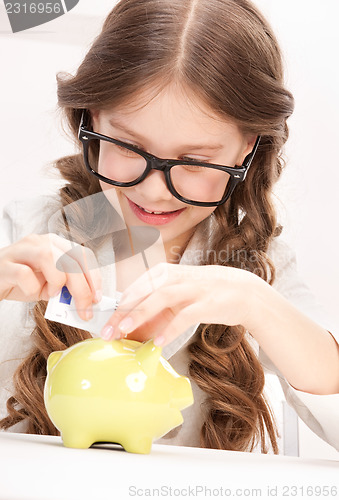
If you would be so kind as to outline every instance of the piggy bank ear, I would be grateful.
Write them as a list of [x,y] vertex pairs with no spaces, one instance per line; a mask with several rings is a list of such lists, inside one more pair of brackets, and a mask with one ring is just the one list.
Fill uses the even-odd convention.
[[156,372],[159,363],[159,359],[161,355],[161,347],[155,346],[152,340],[150,340],[143,344],[137,349],[136,354],[136,359],[140,364],[142,369],[147,376],[154,376]]
[[61,351],[55,351],[50,354],[47,361],[47,371],[50,372],[60,358],[63,352]]

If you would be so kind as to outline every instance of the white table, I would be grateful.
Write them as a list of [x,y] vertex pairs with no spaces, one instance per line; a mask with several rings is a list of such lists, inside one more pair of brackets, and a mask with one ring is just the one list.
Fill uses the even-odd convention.
[[145,498],[250,498],[309,499],[316,498],[339,499],[339,461],[309,460],[288,457],[160,445],[153,445],[150,455],[129,454],[121,449],[102,445],[85,450],[69,449],[64,447],[59,437],[30,435],[0,432],[0,500],[84,500],[89,499],[93,500]]

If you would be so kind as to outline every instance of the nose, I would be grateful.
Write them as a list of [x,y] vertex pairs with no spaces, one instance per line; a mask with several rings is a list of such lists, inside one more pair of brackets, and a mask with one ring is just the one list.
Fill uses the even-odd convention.
[[149,201],[169,200],[173,199],[173,196],[167,187],[164,172],[156,170],[152,170],[143,181],[135,186],[135,190],[145,199]]

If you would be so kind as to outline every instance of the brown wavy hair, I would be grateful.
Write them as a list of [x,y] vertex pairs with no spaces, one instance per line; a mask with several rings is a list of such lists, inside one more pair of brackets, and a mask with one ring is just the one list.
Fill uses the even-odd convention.
[[[80,148],[77,135],[82,109],[103,109],[131,101],[131,97],[146,88],[159,92],[169,84],[175,82],[208,105],[211,110],[223,119],[232,120],[244,134],[261,135],[261,142],[245,182],[240,184],[226,204],[217,207],[214,214],[219,229],[213,233],[212,249],[216,252],[205,252],[206,257],[203,263],[237,267],[253,272],[271,284],[274,280],[274,267],[267,255],[268,246],[280,230],[272,197],[272,189],[284,166],[280,151],[288,137],[287,119],[293,111],[293,96],[284,88],[281,52],[276,39],[267,21],[249,0],[121,0],[106,18],[101,32],[94,42],[75,75],[58,74],[58,101],[76,145]],[[276,428],[273,415],[263,393],[264,383],[263,369],[247,338],[243,326],[200,325],[189,346],[189,375],[206,394],[205,420],[201,430],[201,447],[251,451],[260,440],[262,452],[267,452],[269,444],[278,453]],[[32,334],[34,348],[15,373],[15,394],[7,401],[8,416],[0,422],[0,426],[6,429],[25,418],[28,433],[59,434],[48,418],[44,405],[43,396],[47,357],[53,350],[61,350],[89,336],[87,332],[48,321],[43,317],[46,303],[39,301],[34,308],[35,328]],[[60,191],[63,206],[101,190],[96,178],[87,172],[80,153],[57,160],[56,167],[68,183]]]

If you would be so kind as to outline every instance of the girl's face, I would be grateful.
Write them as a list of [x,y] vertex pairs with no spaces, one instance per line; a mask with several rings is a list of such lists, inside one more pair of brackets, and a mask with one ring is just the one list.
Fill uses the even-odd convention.
[[[173,85],[168,87],[149,101],[151,94],[146,91],[131,100],[129,104],[111,109],[91,112],[94,131],[136,146],[160,158],[177,159],[190,159],[230,166],[241,165],[245,157],[253,148],[255,137],[245,138],[235,124],[221,120],[201,100],[190,101],[179,87]],[[202,207],[186,204],[173,196],[167,188],[163,171],[152,170],[142,182],[132,187],[115,188],[124,218],[126,226],[154,226],[160,231],[168,259],[174,261],[173,256],[183,251],[196,226],[213,212],[216,207]],[[109,146],[105,147],[105,142],[100,148],[98,167],[99,172],[108,177],[112,163]],[[225,186],[217,186],[214,179],[214,186],[201,185],[201,191],[217,189],[219,193],[224,191]],[[100,181],[101,186],[108,199],[113,186]],[[162,214],[150,214],[146,212],[166,212]],[[202,199],[207,195],[201,192]]]

